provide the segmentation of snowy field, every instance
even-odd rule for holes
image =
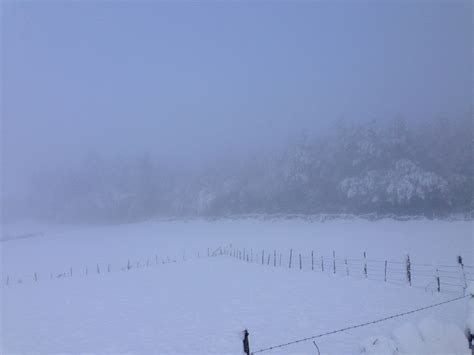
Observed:
[[[207,251],[232,244],[243,250],[268,251],[306,253],[304,261],[307,267],[308,252],[312,250],[330,260],[333,250],[342,257],[360,259],[365,250],[369,258],[403,261],[408,252],[413,263],[442,264],[455,265],[456,255],[461,254],[466,265],[473,265],[473,224],[467,221],[395,221],[335,220],[311,223],[301,220],[258,220],[254,219],[206,221],[207,220],[164,221],[108,226],[63,226],[13,225],[3,226],[1,247],[2,263],[2,320],[1,337],[3,353],[80,353],[241,354],[240,332],[246,328],[250,331],[250,347],[255,350],[399,313],[452,298],[456,294],[427,292],[423,289],[346,276],[344,272],[332,273],[285,267],[264,266],[235,259],[227,256],[207,257]],[[360,341],[371,335],[390,335],[393,329],[407,322],[416,322],[428,316],[463,327],[466,316],[466,302],[459,301],[404,317],[317,339],[317,344],[322,354],[357,354]],[[283,354],[301,354],[318,353],[310,341],[264,353]]]

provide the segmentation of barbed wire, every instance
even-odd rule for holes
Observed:
[[[404,312],[382,318],[376,320],[355,325],[327,332],[297,340],[273,346],[261,349],[251,352],[251,354],[255,354],[260,353],[279,348],[285,347],[299,343],[330,335],[374,324],[389,320],[395,318],[401,317],[410,314],[422,311],[428,309],[436,307],[449,303],[457,301],[469,297],[473,297],[470,295],[465,295],[458,297],[445,301]]]

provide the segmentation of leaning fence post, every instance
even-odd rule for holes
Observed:
[[[335,275],[336,271],[336,264],[335,251],[333,251],[333,272]]]
[[[243,341],[243,350],[246,355],[250,355],[249,337],[249,333],[246,328],[243,333],[244,336]]]
[[[292,256],[292,249],[290,249],[289,262],[289,267],[291,270]]]
[[[409,254],[407,254],[406,257],[406,266],[407,280],[410,286],[412,285],[411,274],[411,264]]]
[[[364,258],[364,275],[366,279],[368,277],[367,270],[367,261],[366,254],[365,250],[363,254]]]
[[[385,260],[384,267],[384,282],[388,281],[387,280],[387,260]]]

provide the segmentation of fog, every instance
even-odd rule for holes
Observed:
[[[369,212],[423,213],[469,211],[472,207],[472,46],[472,5],[469,1],[400,3],[390,1],[379,3],[294,2],[290,3],[152,2],[148,3],[76,2],[72,4],[12,2],[2,2],[2,202],[5,215],[16,218],[33,217],[64,219],[134,219],[166,214]],[[409,171],[413,193],[379,204],[381,191],[387,195],[393,180],[402,181],[400,171]],[[354,169],[361,157],[347,157],[344,153],[360,146],[363,141],[377,149],[376,159],[365,150],[359,153],[371,162]],[[359,192],[373,172],[381,174],[379,192]],[[399,140],[395,148],[379,142],[392,142],[393,135]],[[357,200],[357,191],[373,202]],[[321,196],[322,186],[334,192]],[[115,202],[103,203],[104,193]],[[305,153],[309,163],[299,159]]]

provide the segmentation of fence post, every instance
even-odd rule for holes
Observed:
[[[302,268],[302,258],[300,253],[299,255],[299,265],[300,271]]]
[[[384,282],[388,281],[387,280],[387,260],[385,260],[384,267]]]
[[[406,266],[407,280],[410,286],[412,285],[411,274],[411,264],[409,254],[407,254],[406,257]]]
[[[267,265],[270,265],[270,261],[271,255],[269,252],[267,259]]]
[[[35,272],[34,275],[35,282],[37,282],[38,278],[37,279],[37,275]]]
[[[127,265],[127,270],[130,270],[131,266],[130,265],[130,261],[128,258]]]
[[[311,254],[311,268],[313,272],[314,270],[314,252],[312,249]]]
[[[436,269],[436,275],[437,287],[437,291],[440,292],[440,282],[439,271],[437,267]]]
[[[335,275],[336,271],[336,264],[335,251],[333,251],[333,272]]]
[[[243,335],[244,335],[243,342],[243,350],[246,355],[250,355],[249,337],[249,332],[245,328]]]
[[[264,250],[262,250],[262,265],[264,265]]]
[[[325,257],[321,256],[321,271],[324,272],[324,258]]]
[[[346,275],[349,276],[349,269],[347,260],[347,256],[345,259],[346,273]]]
[[[364,275],[366,279],[368,277],[367,270],[367,261],[366,254],[365,250],[363,254],[364,258]]]
[[[457,261],[460,267],[460,269],[462,276],[464,284],[463,289],[464,287],[464,291],[467,287],[466,275],[465,273],[463,261],[461,254],[457,256]]]
[[[290,249],[289,262],[289,267],[291,270],[292,256],[292,249]]]

